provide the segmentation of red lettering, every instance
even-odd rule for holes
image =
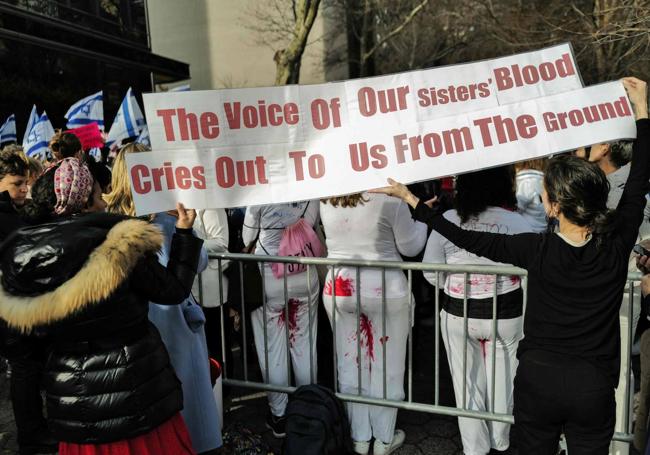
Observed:
[[[206,187],[206,183],[204,174],[205,170],[202,166],[196,166],[192,168],[192,175],[194,179],[194,187],[197,189],[205,189]]]
[[[300,181],[304,180],[304,172],[302,162],[303,159],[306,155],[306,151],[294,151],[289,153],[289,157],[294,160],[294,165],[296,177],[296,181]]]
[[[358,96],[359,108],[360,112],[363,116],[368,117],[373,116],[377,110],[375,98],[375,94],[374,90],[370,87],[362,87],[358,92]]]
[[[217,159],[215,163],[216,173],[216,179],[219,186],[223,188],[229,188],[233,186],[235,182],[235,172],[233,160],[231,158],[222,156]]]
[[[175,139],[174,130],[173,126],[172,119],[176,114],[175,109],[161,109],[156,111],[158,117],[162,117],[164,129],[167,141],[174,141]]]
[[[139,194],[145,194],[151,191],[151,183],[147,181],[143,181],[143,179],[150,176],[149,169],[144,165],[139,164],[132,167],[131,170],[131,177],[134,191]]]
[[[241,102],[234,102],[231,107],[231,103],[224,103],[224,109],[226,116],[227,122],[230,129],[235,130],[240,129],[240,116]]]
[[[182,190],[186,190],[190,188],[192,184],[190,177],[191,174],[189,169],[184,166],[180,166],[175,169],[175,178],[177,186]]]
[[[516,119],[517,130],[520,137],[527,139],[534,138],[537,134],[538,130],[535,119],[532,115],[525,114],[520,116]]]
[[[484,146],[488,147],[493,145],[489,129],[489,125],[492,121],[492,117],[485,117],[487,118],[478,119],[474,120],[473,124],[479,127],[480,133],[482,137],[482,141]]]
[[[294,125],[298,123],[299,119],[298,111],[299,112],[297,104],[293,103],[287,103],[284,107],[284,114],[285,122],[289,125]]]
[[[152,175],[154,188],[156,192],[161,191],[162,191],[163,186],[162,185],[162,179],[165,173],[164,168],[153,168],[152,171]]]
[[[197,117],[194,113],[186,113],[185,109],[179,108],[177,111],[178,121],[180,132],[180,137],[182,141],[191,140],[197,140],[200,138]]]
[[[207,139],[214,139],[218,137],[219,133],[218,118],[216,114],[212,112],[204,112],[200,117],[201,130],[201,134]]]
[[[495,83],[496,81],[497,89],[500,91],[506,90],[511,88],[515,85],[510,75],[510,71],[505,67],[499,68],[494,69]]]
[[[257,169],[258,179],[261,184],[266,184],[269,182],[268,181],[265,174],[265,169],[266,161],[264,157],[262,156],[257,156],[255,159],[255,164]]]
[[[278,117],[277,114],[281,112],[282,110],[281,106],[277,104],[270,104],[268,110],[269,123],[273,126],[277,126],[281,125],[282,121],[282,117]]]
[[[397,162],[401,164],[405,162],[405,151],[409,148],[403,142],[408,138],[407,134],[402,134],[394,136],[394,140],[395,150],[397,157]]]

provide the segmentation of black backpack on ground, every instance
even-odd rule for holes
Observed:
[[[299,387],[290,397],[286,413],[286,436],[284,444],[284,455],[344,455],[353,453],[350,427],[344,406],[331,390],[319,385],[312,384]]]

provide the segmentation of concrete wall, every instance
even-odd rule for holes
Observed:
[[[259,9],[264,2],[256,0],[148,0],[152,49],[155,53],[189,63],[192,89],[197,90],[205,89],[265,86],[273,85],[275,74],[274,54],[279,44],[266,45],[261,34],[251,30],[251,25],[257,25],[251,18],[250,12],[255,8]],[[320,13],[310,34],[310,42],[303,57],[300,84],[310,84],[323,82],[327,79],[324,64],[326,40],[322,40],[326,25]],[[328,71],[327,77],[342,74]]]

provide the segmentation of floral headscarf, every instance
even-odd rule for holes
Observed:
[[[54,171],[54,188],[57,201],[53,211],[57,215],[68,215],[77,213],[85,207],[93,189],[93,178],[87,166],[76,158],[64,158]]]

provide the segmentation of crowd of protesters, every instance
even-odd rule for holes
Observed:
[[[208,260],[208,253],[247,252],[261,256],[292,255],[291,248],[308,248],[329,258],[398,261],[424,253],[423,263],[474,265],[512,264],[528,270],[528,304],[524,313],[522,282],[515,276],[427,273],[423,277],[441,293],[440,332],[447,355],[458,408],[515,415],[515,432],[507,424],[459,417],[464,454],[482,455],[506,452],[513,437],[522,455],[554,454],[563,432],[571,455],[607,453],[616,421],[615,389],[619,380],[620,340],[618,315],[631,257],[644,275],[641,287],[644,297],[650,293],[650,260],[644,252],[632,257],[631,250],[648,224],[647,196],[650,173],[650,135],[646,83],[634,78],[623,78],[637,121],[637,140],[595,145],[575,152],[457,176],[451,209],[445,210],[439,200],[422,201],[398,181],[383,189],[326,199],[247,208],[242,220],[240,211],[187,209],[179,203],[174,211],[136,218],[125,155],[149,151],[135,142],[122,146],[112,161],[97,162],[84,151],[74,133],[57,132],[51,141],[48,163],[26,157],[19,146],[8,145],[0,153],[0,354],[10,362],[12,400],[21,454],[214,454],[222,444],[220,415],[213,393],[209,357],[232,363],[231,332],[240,328],[239,289],[248,285],[227,261]],[[337,267],[320,276],[315,267],[274,264],[260,260],[264,297],[262,306],[248,305],[260,372],[267,383],[282,386],[298,386],[318,380],[318,305],[321,300],[335,335],[337,391],[393,400],[404,400],[405,361],[412,299],[405,274],[397,270]],[[347,403],[354,453],[382,455],[396,451],[408,436],[396,426],[396,408]],[[641,335],[641,401],[636,422],[635,446],[645,451],[650,394],[650,334]],[[278,439],[285,436],[287,394],[270,392],[267,425]]]

